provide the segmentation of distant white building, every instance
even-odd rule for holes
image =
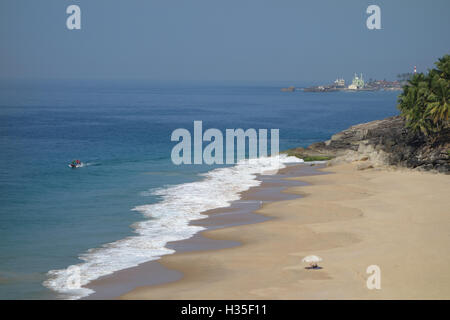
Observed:
[[[361,72],[360,76],[359,78],[356,74],[356,72],[352,81],[352,84],[348,86],[348,89],[352,90],[356,90],[364,88],[365,83],[364,82],[363,77]]]
[[[334,81],[334,85],[337,87],[339,87],[344,88],[345,86],[345,80],[342,78],[338,78]]]

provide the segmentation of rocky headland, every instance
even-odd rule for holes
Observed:
[[[419,170],[431,170],[448,174],[450,170],[450,128],[443,129],[438,135],[426,136],[420,133],[414,133],[406,127],[404,118],[400,116],[396,116],[356,125],[334,135],[329,140],[312,144],[306,148],[296,148],[285,151],[290,155],[309,160],[330,160],[330,165],[342,162],[361,161],[357,168],[361,170],[381,166],[397,166],[411,168]]]

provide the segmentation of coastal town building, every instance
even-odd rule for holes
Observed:
[[[345,88],[345,80],[342,78],[337,78],[334,82],[335,87],[338,88]]]
[[[356,72],[352,81],[352,84],[348,86],[348,89],[353,90],[358,90],[364,88],[364,80],[361,72],[360,76],[359,78],[356,74]]]
[[[407,84],[408,79],[412,76],[412,73],[407,73],[399,75],[400,80],[396,81],[379,80],[375,80],[371,79],[366,83],[361,72],[359,76],[355,73],[352,82],[349,86],[346,86],[345,80],[342,78],[337,78],[333,83],[326,85],[321,85],[303,88],[294,88],[296,87],[282,88],[281,91],[284,92],[293,92],[299,90],[306,92],[325,92],[348,91],[377,91],[381,90],[386,91],[393,91],[402,90],[402,87]]]

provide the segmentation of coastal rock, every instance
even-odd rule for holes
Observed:
[[[357,170],[363,170],[375,168],[374,167],[370,162],[365,162],[357,165]]]
[[[445,129],[437,136],[427,137],[420,133],[415,133],[405,127],[405,121],[400,115],[388,118],[356,125],[334,135],[328,141],[315,143],[306,148],[297,148],[286,151],[290,154],[301,158],[316,157],[325,157],[334,158],[329,162],[333,164],[341,162],[366,161],[371,164],[364,165],[364,167],[387,165],[403,166],[420,170],[434,170],[445,173],[450,173],[450,128]]]

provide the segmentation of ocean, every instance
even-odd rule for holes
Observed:
[[[213,83],[130,81],[17,81],[0,82],[0,299],[77,299],[93,293],[86,289],[71,289],[67,287],[67,267],[78,265],[83,283],[173,252],[164,245],[169,241],[188,238],[201,229],[187,224],[200,216],[202,211],[227,205],[239,198],[238,193],[258,184],[256,174],[275,167],[269,160],[261,159],[244,166],[174,165],[171,160],[171,150],[176,143],[170,140],[172,130],[184,128],[192,132],[194,120],[202,120],[203,128],[232,129],[280,129],[280,150],[329,139],[331,135],[352,125],[398,114],[396,103],[398,92],[375,92],[283,93],[279,83]],[[71,169],[67,164],[74,159],[80,159],[84,164],[83,168]]]

